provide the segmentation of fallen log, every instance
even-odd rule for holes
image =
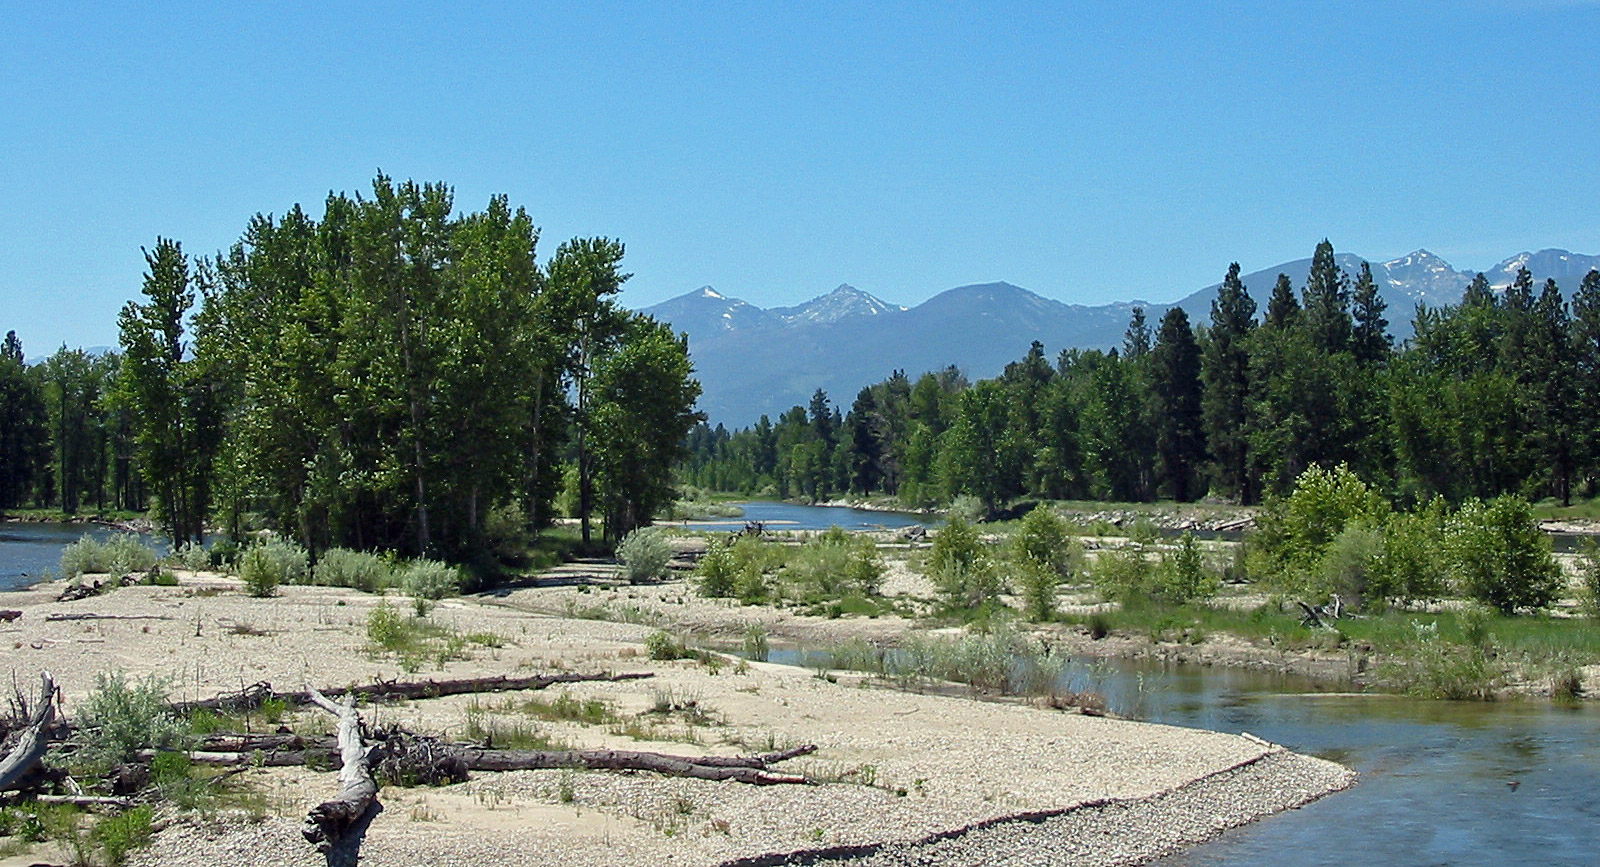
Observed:
[[[378,788],[370,766],[373,752],[364,744],[361,733],[361,721],[355,710],[355,694],[347,694],[342,705],[336,705],[315,689],[308,691],[314,703],[338,717],[338,741],[342,760],[339,796],[315,806],[308,812],[301,834],[322,853],[327,853],[339,842],[345,831],[365,814],[375,802]]]
[[[349,687],[347,693],[361,699],[372,701],[387,700],[405,700],[500,691],[537,690],[560,684],[587,682],[616,682],[654,677],[651,672],[614,674],[573,674],[569,673],[523,677],[494,676],[453,680],[411,682],[383,681]],[[275,693],[269,682],[260,682],[237,692],[198,701],[174,703],[173,708],[181,713],[203,708],[213,710],[246,710],[258,707],[267,700],[278,699],[294,705],[314,704],[313,690],[303,692]]]
[[[68,613],[56,612],[48,614],[45,618],[46,622],[84,621],[91,620],[171,620],[170,616],[162,615],[118,615],[87,613]]]
[[[444,743],[399,732],[391,735],[381,752],[385,776],[391,779],[462,781],[464,771],[495,771],[555,769],[635,770],[710,780],[730,780],[758,785],[812,783],[804,776],[770,773],[770,765],[813,753],[818,748],[812,744],[750,756],[685,756],[649,752],[614,750],[564,750],[560,751],[500,750]],[[337,746],[325,739],[310,738],[297,749],[206,750],[187,753],[191,763],[234,766],[249,765],[277,767],[300,766],[310,763],[329,765],[346,757],[341,744]],[[143,751],[137,757],[147,761],[156,751]]]
[[[50,671],[41,673],[41,688],[39,698],[28,718],[28,724],[13,750],[0,763],[0,791],[16,788],[31,775],[33,770],[42,760],[48,747],[48,732],[55,720],[58,691]]]
[[[718,781],[729,780],[757,785],[788,784],[812,784],[811,780],[801,775],[771,773],[761,761],[762,757],[730,757],[741,760],[742,764],[724,763],[717,757],[687,757],[648,752],[612,750],[527,751],[523,750],[485,750],[473,748],[461,751],[461,756],[469,770],[500,771],[547,769],[644,770],[666,775]],[[809,745],[792,752],[798,756],[814,751],[815,747]]]

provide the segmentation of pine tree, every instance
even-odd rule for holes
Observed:
[[[1201,354],[1183,308],[1173,306],[1162,318],[1157,342],[1150,355],[1150,373],[1155,404],[1153,416],[1157,452],[1160,456],[1163,480],[1169,485],[1174,499],[1188,503],[1197,496],[1195,485],[1198,467],[1207,455],[1202,421]]]
[[[1290,279],[1287,274],[1279,273],[1268,302],[1264,325],[1270,328],[1281,330],[1288,329],[1298,322],[1301,311],[1299,304],[1295,297]]]
[[[1203,385],[1202,418],[1210,450],[1215,457],[1218,481],[1223,490],[1247,504],[1254,502],[1255,490],[1249,464],[1247,428],[1247,403],[1249,391],[1249,338],[1255,327],[1255,303],[1239,276],[1240,266],[1232,262],[1211,309],[1210,327],[1202,356],[1201,377]]]
[[[1352,299],[1354,326],[1351,346],[1358,363],[1364,366],[1382,365],[1387,361],[1392,351],[1393,341],[1388,332],[1388,321],[1383,317],[1387,304],[1379,293],[1371,273],[1370,264],[1362,260]]]
[[[1151,333],[1147,323],[1145,309],[1141,306],[1133,306],[1129,325],[1125,331],[1123,349],[1123,358],[1131,360],[1137,360],[1143,358],[1151,349]]]
[[[1592,493],[1595,477],[1600,474],[1600,270],[1591,270],[1585,276],[1571,303],[1571,331],[1569,343],[1572,356],[1576,397],[1574,425],[1580,471],[1588,477]]]
[[[1334,353],[1348,349],[1351,341],[1350,296],[1348,279],[1337,266],[1332,245],[1325,238],[1315,249],[1303,296],[1305,322],[1312,340],[1313,347],[1324,353]]]

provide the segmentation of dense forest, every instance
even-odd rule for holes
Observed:
[[[16,334],[8,334],[0,364],[0,509],[34,505],[66,511],[150,508],[175,540],[197,539],[208,526],[234,531],[259,519],[316,552],[333,546],[468,558],[492,535],[548,523],[557,494],[569,488],[587,540],[593,515],[612,539],[643,523],[671,500],[671,468],[680,461],[700,387],[691,376],[686,339],[654,320],[618,306],[623,245],[609,238],[573,239],[541,267],[534,254],[539,234],[526,212],[495,196],[483,211],[457,215],[448,186],[394,181],[380,174],[369,196],[329,195],[320,221],[296,205],[279,217],[256,215],[232,248],[214,257],[191,258],[175,240],[161,239],[148,251],[142,296],[119,313],[121,351],[98,357],[63,348],[38,365],[27,366]]]
[[[1206,323],[1191,323],[1183,309],[1171,308],[1153,328],[1137,308],[1119,351],[1064,349],[1052,360],[1039,342],[995,379],[970,382],[955,368],[909,377],[902,371],[861,390],[844,413],[819,390],[809,403],[736,432],[699,425],[689,435],[690,459],[681,471],[687,481],[709,489],[819,500],[848,495],[892,495],[908,505],[932,505],[970,494],[991,510],[1019,499],[1194,500],[1205,496],[1246,503],[1286,492],[1308,467],[1346,465],[1400,502],[1418,503],[1439,495],[1452,501],[1510,493],[1569,501],[1576,490],[1592,495],[1600,472],[1600,272],[1590,271],[1569,302],[1553,280],[1536,287],[1525,269],[1504,293],[1494,292],[1480,273],[1456,305],[1417,309],[1413,337],[1397,348],[1390,335],[1384,302],[1365,262],[1353,278],[1336,266],[1331,243],[1317,246],[1308,280],[1298,292],[1282,274],[1262,310],[1230,265]]]

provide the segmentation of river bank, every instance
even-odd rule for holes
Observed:
[[[0,630],[19,678],[49,667],[63,686],[68,710],[80,704],[100,672],[165,677],[173,698],[204,697],[263,680],[282,687],[551,671],[652,673],[650,680],[573,685],[567,694],[609,708],[607,725],[531,719],[520,708],[521,696],[430,699],[368,711],[384,722],[458,737],[471,726],[519,725],[573,746],[732,754],[814,742],[819,751],[785,769],[828,781],[819,785],[757,787],[631,774],[525,771],[479,775],[467,783],[433,789],[383,789],[384,810],[366,830],[359,853],[362,864],[754,864],[827,856],[867,863],[1040,863],[1065,852],[1083,863],[1137,863],[1347,786],[1354,776],[1344,768],[1244,737],[1071,714],[1032,707],[862,688],[848,677],[833,683],[798,668],[757,663],[648,660],[643,650],[652,626],[535,612],[531,608],[559,603],[537,586],[442,602],[425,621],[460,639],[457,655],[408,660],[372,649],[364,626],[382,598],[337,588],[288,587],[272,600],[246,597],[232,578],[180,572],[178,587],[130,587],[76,602],[53,602],[53,585],[8,595],[21,616]],[[170,822],[129,864],[206,864],[245,858],[285,864],[326,864],[297,834],[302,811],[335,791],[334,771],[258,768],[240,775],[270,795],[258,816]],[[307,715],[295,727],[327,724]]]

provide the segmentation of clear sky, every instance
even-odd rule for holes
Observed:
[[[316,215],[329,190],[363,191],[376,173],[453,184],[458,208],[477,210],[496,192],[527,208],[542,228],[541,259],[572,235],[612,235],[627,244],[628,305],[644,306],[707,284],[763,306],[798,303],[845,282],[905,305],[963,283],[1005,280],[1064,301],[1172,300],[1219,279],[1232,259],[1249,271],[1307,255],[1325,235],[1338,249],[1381,261],[1424,246],[1462,268],[1483,268],[1526,248],[1600,252],[1600,2],[1511,2],[1010,3],[702,2],[48,4],[0,0],[0,330],[17,329],[31,357],[60,345],[115,344],[117,308],[140,291],[143,246],[174,236],[192,253],[213,253],[236,241],[250,216],[304,202]]]

